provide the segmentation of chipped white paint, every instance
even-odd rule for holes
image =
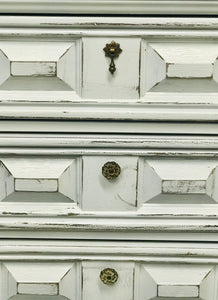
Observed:
[[[53,159],[45,158],[43,159],[35,157],[31,158],[5,158],[1,161],[2,167],[1,166],[0,183],[2,186],[0,197],[1,201],[25,201],[32,202],[30,201],[55,202],[67,202],[72,201],[79,202],[80,192],[79,187],[81,184],[80,173],[80,160],[74,156],[73,159]],[[38,192],[46,192],[43,194]]]
[[[24,294],[35,295],[48,295],[52,296],[54,295],[58,295],[58,285],[56,284],[49,283],[45,284],[39,283],[18,283],[18,285],[17,290],[18,294],[26,295]]]
[[[217,168],[218,164],[218,160],[191,159],[185,158],[187,159],[153,159],[149,160],[143,159],[140,162],[139,170],[140,174],[139,184],[138,188],[139,202],[141,204],[146,202],[151,203],[168,204],[172,203],[177,204],[208,204],[218,202]]]
[[[0,293],[1,299],[16,299],[20,297],[31,299],[49,296],[54,299],[87,300],[94,297],[105,300],[113,299],[144,300],[168,298],[181,299],[199,298],[203,300],[217,300],[217,275],[218,267],[217,244],[191,243],[136,242],[92,241],[22,240],[18,241],[10,240],[0,240],[0,275],[2,286]],[[119,276],[117,282],[109,287],[100,280],[100,272],[106,268],[113,268]]]
[[[14,76],[55,76],[56,74],[56,63],[52,62],[12,62],[11,65],[11,75]]]
[[[218,165],[217,136],[217,124],[208,122],[218,120],[218,61],[217,32],[218,24],[216,18],[206,19],[133,18],[47,17],[3,17],[0,21],[0,118],[1,131],[25,131],[25,134],[0,134],[0,296],[1,300],[33,299],[88,300],[92,298],[107,300],[142,300],[170,298],[217,300],[218,264],[217,246],[218,236]],[[117,69],[113,77],[108,71],[110,60],[104,56],[103,46],[113,40],[119,43],[123,51],[115,62]],[[115,161],[121,166],[121,175],[111,182],[102,176],[102,166],[109,161]],[[110,288],[101,282],[99,275],[103,268],[114,268],[118,274],[118,281]],[[138,135],[152,132],[159,135]],[[198,244],[183,242],[196,240]],[[67,9],[63,1],[61,9]]]
[[[0,119],[17,119],[72,120],[76,121],[80,120],[142,121],[184,121],[189,122],[196,121],[205,122],[218,120],[217,95],[218,91],[217,74],[217,18],[199,18],[193,19],[177,18],[149,18],[57,17],[13,17],[2,17],[0,24],[0,34],[2,38],[0,42],[0,65],[2,71],[0,77]],[[117,71],[113,76],[108,72],[109,58],[105,57],[103,47],[113,39],[119,43],[123,51],[115,62],[117,66]],[[165,124],[168,133],[172,131],[183,133],[197,130],[188,124],[184,124],[177,129]],[[137,130],[141,132],[150,131],[155,124],[138,125]],[[217,131],[217,124],[200,124],[204,128],[212,127],[213,133]],[[10,63],[17,69],[14,76],[10,76]],[[56,64],[56,70],[47,70],[50,63]],[[96,126],[92,131],[104,131],[108,130]],[[122,130],[123,125],[119,124],[118,133]],[[70,126],[71,130],[81,130],[79,126],[75,129]],[[127,132],[136,131],[128,127]],[[88,125],[85,131],[90,130]]]

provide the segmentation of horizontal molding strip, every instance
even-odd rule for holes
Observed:
[[[86,134],[51,134],[47,133],[43,134],[36,134],[20,133],[14,134],[4,133],[0,133],[0,148],[11,147],[36,147],[45,148],[47,147],[69,149],[67,148],[80,148],[84,147],[84,149],[88,148],[121,149],[153,149],[151,148],[162,149],[212,149],[216,150],[218,147],[218,138],[216,135],[212,136],[206,136],[164,135],[144,135],[140,134],[136,135],[126,134],[128,135],[114,134],[92,134],[94,135]]]
[[[203,134],[216,135],[218,131],[218,122],[205,123],[185,122],[180,123],[178,122],[128,122],[121,121],[123,122],[112,122],[84,121],[56,121],[34,120],[24,120],[16,119],[14,120],[0,120],[0,124],[1,132],[26,132],[45,133],[49,132],[54,133],[105,133],[123,133],[134,134],[139,133],[144,134],[146,133],[151,134],[194,134],[198,135]]]
[[[7,260],[11,261],[16,260],[28,261],[32,260],[41,261],[51,261],[88,260],[94,260],[133,261],[174,263],[178,262],[195,263],[200,263],[205,264],[218,262],[218,249],[216,244],[206,244],[200,243],[196,244],[187,242],[182,244],[178,243],[150,242],[109,242],[105,241],[101,242],[89,241],[46,241],[42,240],[40,241],[32,240],[26,241],[22,240],[16,241],[3,239],[0,243],[0,260]]]
[[[73,28],[90,28],[94,29],[99,28],[107,29],[116,28],[131,28],[129,29],[138,28],[136,29],[142,28],[153,29],[157,28],[162,29],[171,28],[184,30],[182,29],[187,28],[192,30],[203,29],[218,29],[218,22],[217,18],[213,17],[208,18],[202,17],[189,18],[179,17],[173,17],[168,18],[162,17],[132,17],[130,16],[126,17],[118,16],[120,17],[113,16],[113,18],[110,16],[99,17],[85,16],[87,17],[73,16],[74,17],[66,16],[63,17],[59,16],[22,16],[6,16],[2,15],[0,21],[0,27],[3,28],[5,27],[10,28],[16,27],[17,30],[21,28],[29,27],[30,28],[64,28],[68,29]],[[207,6],[210,2],[218,5],[218,0],[211,1],[205,0]],[[3,1],[0,1],[0,8],[1,6]],[[185,3],[185,1],[183,0],[180,2]],[[32,0],[28,0],[29,4]],[[157,4],[158,0],[154,0]],[[130,0],[136,3],[137,1]],[[101,0],[101,3],[105,1]],[[156,4],[156,9],[158,5]],[[82,1],[80,0],[80,4]]]
[[[135,104],[131,103],[114,105],[113,103],[103,105],[93,104],[85,105],[83,104],[79,105],[73,104],[69,105],[61,104],[47,104],[42,103],[25,105],[16,103],[8,105],[1,103],[0,106],[0,119],[24,119],[69,120],[102,121],[100,120],[111,121],[188,121],[197,121],[199,122],[218,121],[218,104],[204,103],[206,104],[196,104],[192,103],[183,105],[184,104],[172,104],[167,102],[165,103],[158,103],[154,105],[153,103]]]
[[[57,13],[74,14],[136,14],[168,14],[166,15],[175,14],[185,14],[189,15],[192,14],[215,15],[218,10],[218,3],[216,0],[212,1],[194,0],[126,0],[103,0],[99,1],[95,0],[54,0],[56,1],[48,0],[2,0],[0,4],[0,11],[4,13],[48,13],[53,14]]]
[[[174,219],[161,218],[157,219],[147,219],[135,218],[130,219],[108,218],[101,219],[95,218],[77,218],[73,220],[70,218],[43,218],[45,217],[36,218],[20,217],[15,220],[11,217],[4,217],[0,219],[0,230],[2,238],[25,238],[46,239],[91,239],[117,240],[121,241],[126,239],[130,240],[171,241],[194,241],[203,242],[218,241],[218,219],[198,219],[186,220],[178,218]]]

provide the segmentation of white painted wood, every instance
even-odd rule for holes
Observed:
[[[56,63],[52,62],[11,62],[11,75],[14,76],[55,76],[56,74]]]
[[[132,300],[134,291],[133,290],[133,282],[134,264],[128,263],[106,261],[104,262],[85,262],[82,264],[83,270],[83,300],[88,300],[91,298],[106,300],[112,299],[116,300],[123,299]],[[105,285],[100,279],[100,272],[106,268],[110,268],[115,269],[118,274],[118,279],[116,283],[111,286]]]
[[[182,27],[185,28],[192,28],[192,30],[196,28],[206,29],[214,29],[218,28],[217,18],[212,16],[208,18],[209,17],[200,16],[192,18],[183,17],[179,16],[173,16],[169,18],[162,17],[142,16],[132,17],[131,15],[127,16],[119,16],[119,24],[117,22],[118,19],[105,16],[77,16],[79,15],[71,16],[67,15],[63,16],[55,15],[57,16],[52,16],[48,15],[44,16],[43,15],[39,16],[29,16],[23,14],[22,16],[10,15],[5,16],[3,15],[0,21],[1,27],[13,27],[14,29],[16,23],[21,27],[27,27],[38,28],[47,26],[48,27],[52,26],[52,28],[60,28],[59,24],[64,24],[68,28],[73,28],[78,27],[82,28],[86,27],[91,28],[103,28],[117,26],[121,25],[127,28],[139,28],[143,27],[150,28],[159,28],[160,26],[164,28],[173,28],[177,29]],[[209,4],[209,1],[206,3]]]
[[[1,20],[0,33],[2,37],[0,48],[2,52],[2,68],[4,72],[3,81],[0,87],[0,99],[1,103],[0,118],[18,119],[71,120],[96,120],[155,121],[196,121],[205,122],[218,120],[217,105],[217,47],[217,18],[198,18],[194,19],[176,18],[169,19],[159,18],[130,18],[84,17],[20,17],[3,17]],[[57,76],[12,76],[8,79],[8,61],[24,64],[52,62],[57,63]],[[110,77],[107,70],[109,59],[104,56],[103,48],[106,42],[111,41],[112,37],[123,45],[123,51],[116,62],[119,66],[116,76]],[[217,132],[214,124],[201,124],[201,126],[213,127],[213,132]],[[164,79],[167,74],[167,68],[171,77]],[[192,123],[191,130],[199,133],[199,129],[193,129]],[[126,66],[130,67],[131,72],[126,72]],[[168,128],[168,132],[177,130]],[[138,128],[138,132],[143,132]]]
[[[121,37],[116,39],[115,42],[120,44],[122,51],[119,58],[115,59],[116,69],[117,69],[113,75],[108,71],[110,62],[110,58],[106,57],[103,48],[112,42],[111,38],[87,38],[83,38],[83,85],[82,98],[122,99],[135,99],[139,98],[139,62],[140,40],[139,38],[125,38]]]
[[[167,75],[168,77],[185,78],[210,78],[213,74],[213,68],[212,64],[187,64],[169,64],[168,66]]]
[[[58,189],[58,181],[56,180],[51,179],[49,180],[37,179],[33,180],[25,179],[15,179],[15,191],[34,191],[38,192],[42,191],[51,192],[56,192]]]
[[[174,298],[183,297],[185,298],[190,297],[198,297],[199,293],[199,289],[198,286],[185,286],[177,285],[179,286],[173,285],[174,286],[169,285],[163,286],[160,285],[158,288],[158,293],[159,297],[176,297]]]
[[[44,297],[49,296],[55,299],[67,299],[72,300],[77,297],[77,284],[76,280],[77,270],[76,265],[72,263],[57,262],[53,263],[40,262],[23,262],[22,264],[18,262],[7,262],[2,266],[3,270],[2,279],[5,285],[5,286],[1,292],[1,299],[9,299],[7,298],[3,298],[8,286],[8,293],[12,295],[11,299],[16,299],[20,297],[29,297],[30,299],[34,299],[34,297],[40,296]],[[12,287],[12,279],[16,283]]]
[[[43,93],[43,91],[66,91],[72,99],[75,95],[74,89],[79,92],[81,81],[79,83],[80,75],[80,59],[77,48],[80,47],[78,42],[74,40],[68,41],[53,40],[49,41],[38,39],[38,41],[32,41],[26,40],[21,42],[16,40],[13,41],[0,41],[0,46],[2,58],[1,64],[4,71],[4,75],[1,84],[0,89],[3,91],[13,91],[18,90],[21,94],[25,93],[28,95],[30,91],[40,91]],[[45,96],[42,95],[38,95],[39,99]]]
[[[103,133],[115,133],[122,134],[120,133],[131,134],[137,132],[141,134],[158,134],[162,133],[167,134],[212,134],[216,135],[218,128],[218,124],[214,123],[199,123],[195,124],[191,122],[177,123],[179,122],[161,122],[161,128],[159,122],[134,122],[134,121],[130,123],[126,121],[122,122],[110,121],[111,122],[105,121],[99,127],[99,122],[93,121],[87,121],[83,122],[79,121],[67,121],[63,122],[57,121],[51,121],[41,120],[40,122],[31,120],[23,120],[25,121],[11,119],[9,120],[1,120],[0,122],[1,128],[3,128],[2,132],[9,133],[13,132],[16,133],[24,132],[25,133],[38,133],[39,131],[43,133],[51,132],[52,133],[83,133],[85,132],[90,134]],[[13,153],[13,149],[5,148],[3,153]],[[51,151],[46,154],[56,152],[52,148]],[[28,151],[34,153],[33,149]],[[19,148],[15,150],[19,152]],[[83,153],[85,150],[83,147]]]
[[[112,149],[116,148],[117,150],[121,148],[134,149],[157,149],[175,149],[205,149],[216,149],[218,146],[218,138],[215,136],[192,135],[194,136],[182,135],[146,135],[140,134],[136,135],[126,134],[125,135],[119,134],[92,134],[94,135],[86,134],[66,134],[56,133],[56,134],[52,133],[46,133],[40,134],[36,133],[32,134],[26,133],[0,133],[0,147],[16,147],[24,150],[24,147],[37,147],[40,142],[41,147],[60,148],[63,150],[66,148],[100,148],[99,156],[100,155],[103,147],[104,150],[108,148]]]
[[[187,159],[183,160],[159,159],[141,161],[139,168],[140,172],[140,176],[138,188],[139,206],[146,202],[163,204],[167,203],[181,204],[188,205],[186,204],[209,203],[217,202],[217,191],[218,187],[217,182],[217,167],[218,161],[214,160],[209,160],[207,161],[203,159],[199,160]]]
[[[162,297],[166,297],[170,299],[184,298],[185,299],[198,298],[200,294],[203,298],[200,299],[214,299],[214,288],[210,288],[215,285],[214,279],[214,275],[215,271],[212,266],[206,266],[174,265],[160,265],[142,265],[137,271],[141,273],[136,278],[140,278],[141,274],[145,273],[143,277],[144,281],[140,280],[139,287],[138,295],[138,299],[153,299],[155,296],[155,299],[162,299]],[[145,290],[149,290],[145,297],[144,296]],[[209,277],[209,282],[207,278],[207,277]]]
[[[0,174],[0,184],[2,185],[1,194],[1,201],[10,201],[14,202],[19,201],[31,202],[38,201],[50,202],[61,201],[66,202],[73,201],[80,202],[81,187],[80,189],[81,181],[80,161],[77,161],[77,157],[73,157],[73,159],[67,158],[60,159],[36,158],[38,157],[26,158],[21,158],[4,158],[2,161],[2,174]],[[48,194],[42,194],[38,192],[43,192]]]
[[[137,185],[137,158],[133,157],[113,157],[107,156],[101,157],[97,156],[93,157],[85,156],[83,158],[83,185],[82,202],[81,206],[84,211],[122,211],[120,210],[130,211],[136,209]],[[121,167],[121,172],[119,176],[115,179],[111,180],[106,179],[102,174],[102,168],[104,164],[111,161],[115,161]]]
[[[56,241],[22,240],[18,241],[10,240],[1,240],[0,247],[0,260],[1,296],[3,300],[12,297],[17,300],[16,295],[21,295],[25,300],[25,294],[30,299],[40,295],[46,299],[46,295],[50,295],[52,299],[56,299],[54,294],[58,294],[58,299],[89,299],[93,296],[97,299],[124,298],[132,300],[150,299],[154,298],[159,299],[163,297],[188,299],[193,298],[207,300],[215,300],[217,296],[217,244],[193,243],[134,242],[94,241]],[[106,268],[113,268],[118,273],[118,280],[114,285],[108,286],[102,283],[99,276],[101,271]],[[6,249],[8,259],[4,255]]]
[[[23,295],[27,294],[32,295],[30,294],[41,295],[51,295],[49,296],[57,295],[58,293],[58,288],[57,284],[44,284],[38,283],[40,284],[34,283],[19,283],[17,289],[18,294],[23,294]]]
[[[1,71],[2,69],[0,76],[0,84],[1,84],[10,77],[10,62],[8,58],[2,50],[0,50],[0,61]]]

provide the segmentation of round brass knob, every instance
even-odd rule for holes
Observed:
[[[105,178],[109,180],[117,178],[120,174],[121,173],[121,169],[119,165],[116,162],[112,161],[110,162],[105,163],[103,167],[102,168],[102,173]]]
[[[116,283],[118,279],[118,274],[114,269],[110,268],[105,268],[107,269],[102,270],[100,274],[100,278],[103,283],[107,285],[112,285]]]

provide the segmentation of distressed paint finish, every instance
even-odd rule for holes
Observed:
[[[102,156],[104,157],[94,156],[95,157],[83,156],[83,181],[82,204],[82,209],[85,211],[130,211],[136,209],[137,197],[137,175],[138,169],[137,158],[133,157],[118,157]],[[102,168],[104,164],[111,161],[114,161],[120,166],[121,172],[119,176],[115,179],[109,180],[104,177],[102,173]]]
[[[36,299],[81,300],[97,299],[106,300],[187,299],[216,300],[218,296],[218,250],[217,246],[218,236],[218,153],[217,147],[218,93],[218,39],[216,18],[178,19],[161,18],[51,17],[3,17],[0,21],[0,123],[1,127],[0,142],[0,300]],[[113,76],[108,71],[108,61],[103,52],[103,47],[114,39],[124,49],[116,63],[117,70]],[[107,180],[102,174],[102,166],[114,160],[122,170],[117,178]],[[108,285],[101,281],[100,273],[107,268],[113,268],[119,277],[114,284]],[[81,4],[70,0],[62,3],[62,12],[67,6],[78,10]],[[134,2],[134,8],[147,2],[143,0]],[[160,13],[167,2],[163,0],[160,6]],[[109,5],[108,1],[103,0],[103,5]],[[121,0],[124,11],[126,2]],[[85,2],[94,5],[93,1]]]
[[[174,204],[182,204],[186,205],[193,204],[209,204],[218,202],[217,194],[218,190],[217,175],[217,169],[218,161],[214,160],[194,159],[176,159],[153,159],[149,160],[143,159],[140,162],[139,171],[140,169],[139,190],[138,192],[139,196],[139,203],[145,203]]]
[[[2,71],[0,77],[0,119],[16,119],[72,120],[76,122],[83,120],[82,126],[87,125],[87,120],[122,121],[130,122],[141,121],[166,121],[201,122],[218,121],[217,95],[218,91],[217,76],[218,70],[217,53],[218,49],[216,43],[218,36],[216,30],[218,26],[216,18],[198,18],[194,19],[176,18],[169,19],[159,18],[123,18],[83,17],[33,17],[2,17],[0,24],[0,65]],[[123,52],[116,61],[117,71],[115,75],[108,74],[108,62],[102,49],[113,39],[122,44]],[[168,125],[167,132],[181,133],[186,126],[186,133],[190,131],[204,133],[199,129],[195,129],[189,124],[172,128]],[[200,124],[208,132],[208,127],[216,134],[217,124]],[[137,123],[138,132],[151,132],[148,126],[153,128],[154,124],[149,123],[143,130]],[[105,128],[100,128],[91,123],[93,127],[92,132],[110,130]],[[119,132],[123,131],[123,125],[119,124],[115,131]],[[130,127],[126,132],[136,132]],[[71,130],[81,130],[79,126],[75,129],[70,126]],[[86,126],[86,132],[90,131],[90,127]],[[64,124],[64,130],[69,131]]]
[[[143,264],[137,267],[137,273],[136,276],[140,283],[138,287],[136,300],[162,299],[162,297],[166,297],[168,299],[195,299],[210,300],[214,299],[216,291],[214,289],[215,280],[215,276],[216,270],[211,266],[205,266],[175,265],[149,265]]]
[[[83,85],[82,98],[95,99],[126,99],[139,99],[139,64],[140,42],[140,38],[125,38],[121,37],[116,39],[115,42],[119,43],[123,50],[117,59],[115,59],[116,68],[116,72],[112,75],[108,70],[110,59],[105,56],[103,49],[107,43],[111,42],[110,38],[95,38],[94,43],[93,42],[93,38],[84,37],[83,40]]]
[[[204,243],[169,243],[158,242],[150,243],[146,242],[82,241],[69,241],[23,240],[19,241],[9,240],[0,240],[0,275],[2,286],[0,293],[1,299],[17,299],[16,296],[32,298],[39,296],[44,297],[48,296],[52,299],[73,299],[82,300],[92,297],[106,300],[112,298],[117,299],[140,300],[166,297],[170,299],[182,298],[188,300],[192,299],[213,300],[217,299],[217,274],[218,266],[217,245],[213,243],[205,245]],[[118,274],[118,281],[109,287],[100,280],[100,272],[106,268],[113,268]]]
[[[104,300],[108,300],[112,299],[117,300],[123,299],[130,300],[134,300],[134,292],[133,288],[134,264],[132,263],[127,263],[119,262],[117,263],[105,261],[105,262],[86,262],[82,264],[83,272],[83,300],[88,300],[91,298],[89,297]],[[112,285],[105,285],[100,279],[100,275],[101,271],[108,267],[113,268],[118,274],[118,280]]]
[[[76,156],[71,159],[53,159],[47,158],[41,159],[36,157],[30,158],[4,158],[1,162],[0,182],[2,185],[0,196],[1,201],[18,202],[31,202],[38,201],[51,202],[53,201],[68,202],[72,201],[79,202],[79,193],[80,195],[79,187],[81,183],[80,174],[80,160]]]
[[[5,288],[1,290],[0,295],[2,300],[12,299],[16,299],[22,297],[24,300],[26,296],[29,299],[39,296],[44,297],[50,297],[56,299],[63,299],[74,300],[77,296],[77,283],[76,276],[78,276],[77,269],[75,263],[64,263],[58,262],[52,263],[48,262],[41,263],[35,262],[23,262],[22,264],[18,262],[5,262],[1,267],[1,277],[4,287]]]

